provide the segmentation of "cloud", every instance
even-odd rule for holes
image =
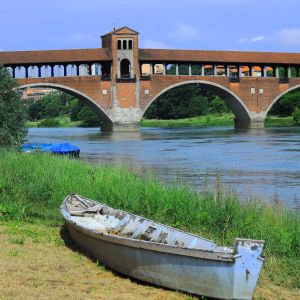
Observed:
[[[276,32],[275,35],[275,40],[284,45],[290,46],[294,47],[292,46],[300,47],[300,28],[287,28]]]
[[[238,41],[238,44],[249,43],[253,43],[260,42],[266,40],[267,37],[262,35],[258,36],[257,36],[250,38],[243,38]]]
[[[294,27],[296,28],[285,28],[274,32],[267,36],[263,35],[259,35],[251,38],[244,38],[240,39],[237,43],[240,44],[251,44],[266,41],[271,45],[276,46],[283,46],[287,49],[297,48],[300,47],[300,28]]]
[[[186,24],[180,23],[182,24],[177,24],[175,30],[168,35],[172,38],[176,38],[178,40],[192,40],[199,39],[201,35],[199,31],[196,27]]]
[[[171,48],[164,43],[156,40],[150,39],[140,40],[140,45],[138,45],[142,48],[157,49],[164,49]]]

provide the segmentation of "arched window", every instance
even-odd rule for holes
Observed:
[[[122,48],[122,44],[121,40],[118,40],[118,50],[121,50]]]
[[[130,78],[130,61],[127,59],[123,59],[120,64],[121,78]]]
[[[127,41],[125,40],[123,40],[123,50],[126,50],[127,48]]]
[[[128,49],[132,50],[132,40],[129,40],[128,45]]]

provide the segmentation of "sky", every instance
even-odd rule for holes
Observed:
[[[300,52],[300,0],[146,0],[50,0],[0,0],[0,51],[23,50],[33,50],[91,48],[101,47],[100,36],[118,27],[127,26],[139,32],[139,48],[219,50],[236,50],[290,52]]]

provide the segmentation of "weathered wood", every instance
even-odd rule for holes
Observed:
[[[71,194],[66,197],[61,207],[61,212],[73,239],[87,252],[113,269],[124,274],[150,283],[199,295],[223,299],[251,299],[255,288],[264,259],[261,256],[265,241],[244,239],[235,239],[235,244],[233,248],[218,246],[215,242],[147,219],[139,216],[115,209],[80,196]]]

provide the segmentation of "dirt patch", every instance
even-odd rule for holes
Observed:
[[[60,227],[53,228],[42,225],[21,225],[0,223],[0,299],[72,299],[173,299],[192,299],[188,295],[151,286],[133,281],[126,277],[119,276],[98,263],[85,256],[71,247],[67,247],[61,237]],[[262,279],[259,284],[256,294],[255,299],[299,299],[299,291],[290,291],[268,284]]]

